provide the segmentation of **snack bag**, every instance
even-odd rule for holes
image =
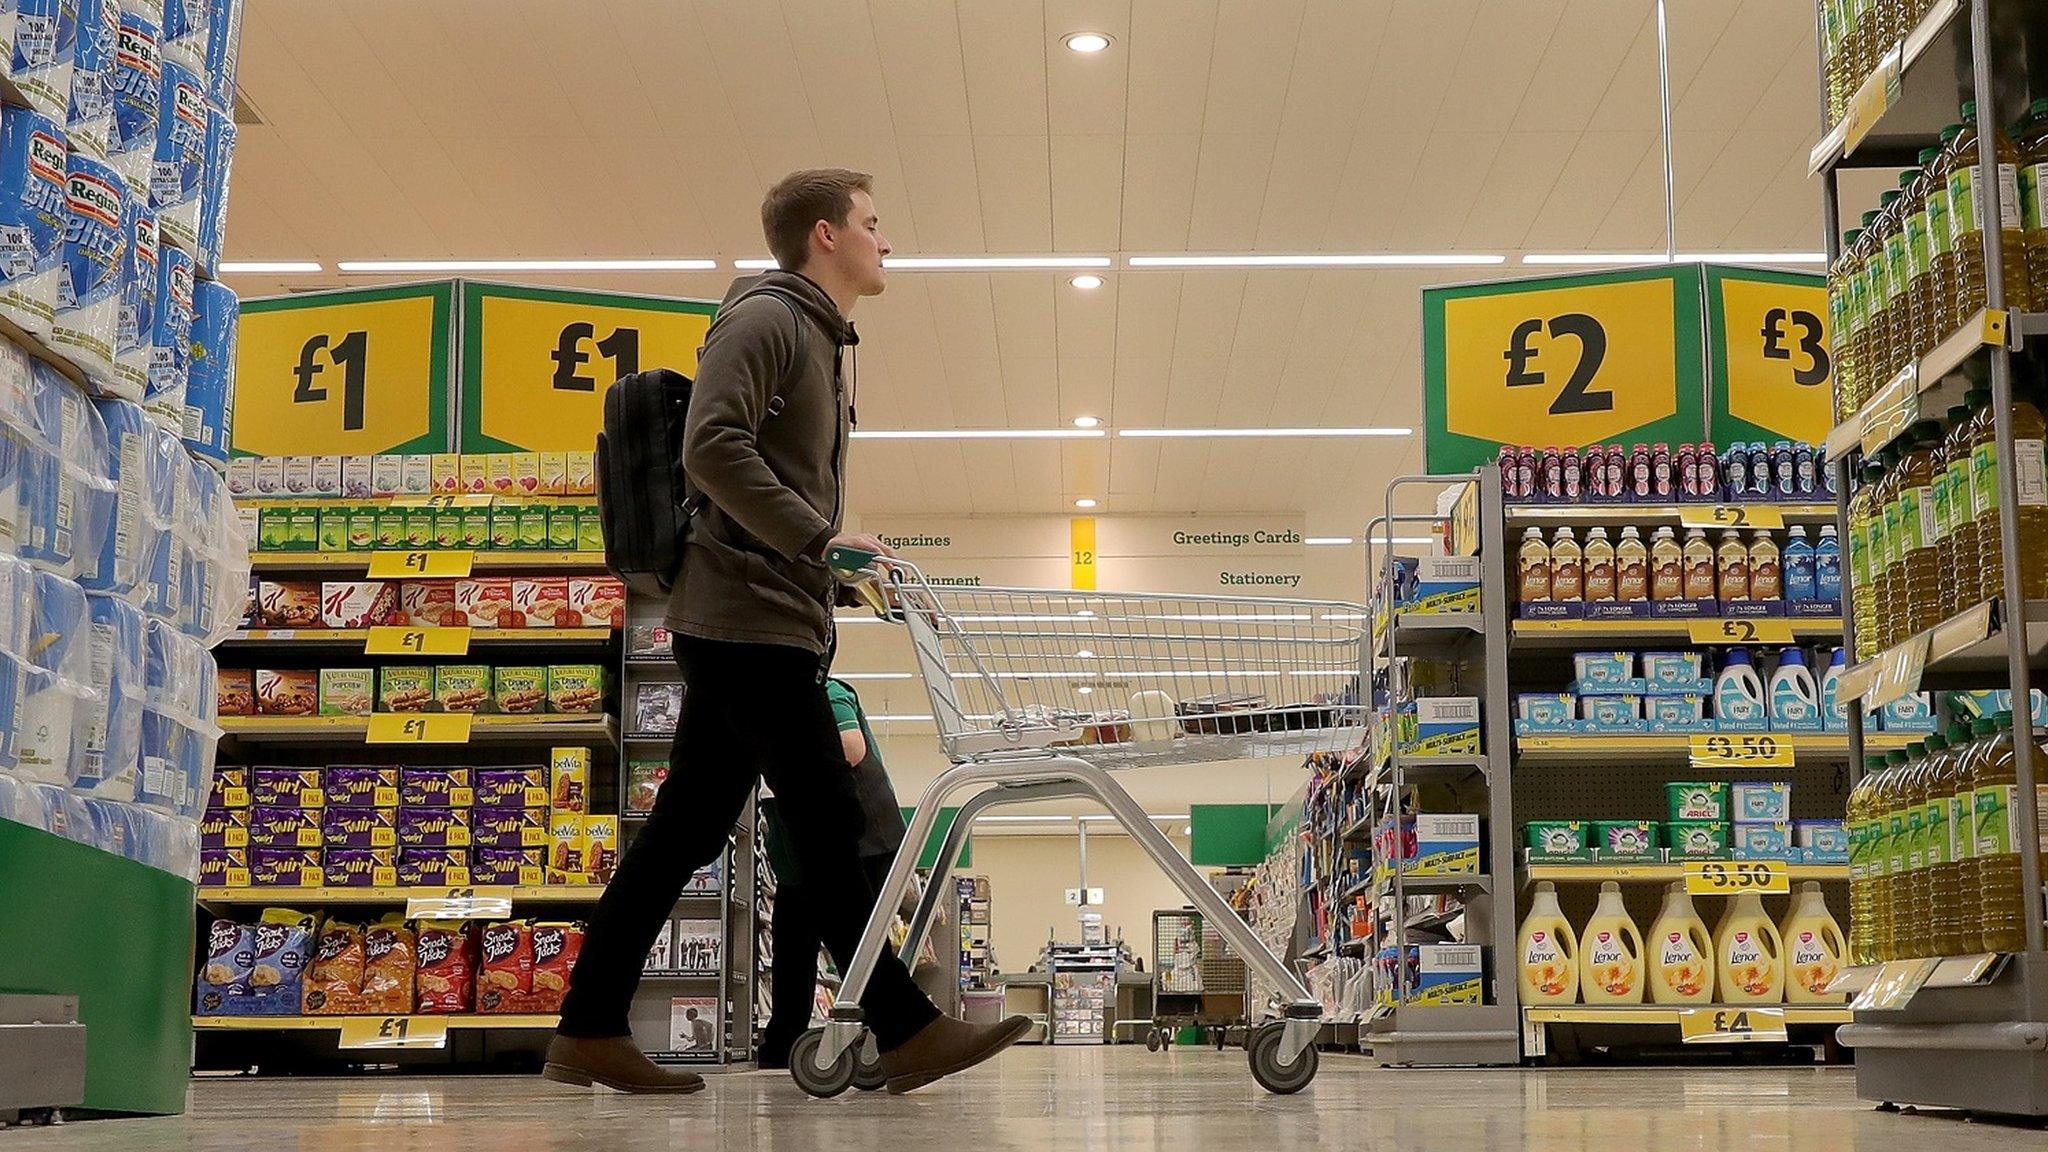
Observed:
[[[570,975],[580,951],[584,927],[579,923],[539,923],[534,926],[531,934],[533,949],[532,995],[523,1011],[545,1014],[559,1013]]]
[[[362,989],[353,1009],[356,1014],[407,1014],[413,1011],[417,963],[415,935],[402,920],[394,917],[369,928],[363,935],[365,971]]]
[[[250,977],[255,961],[254,927],[223,919],[214,921],[208,928],[205,959],[201,967],[196,989],[195,1012],[200,1015],[226,1014],[229,1000],[247,998]]]
[[[313,936],[318,920],[316,916],[285,908],[267,908],[253,928],[253,963],[249,981],[249,996],[241,1010],[244,1015],[297,1015],[300,1010],[307,965],[311,955]]]
[[[486,925],[482,934],[482,961],[476,997],[476,1010],[480,1013],[509,1013],[521,1011],[521,1006],[532,994],[534,969],[534,947],[531,923],[524,921],[512,921]]]
[[[477,941],[467,921],[419,921],[417,938],[418,968],[416,979],[417,1011],[421,1013],[466,1013],[474,1001],[477,970]]]
[[[332,920],[319,933],[317,949],[305,977],[302,1005],[304,1014],[346,1014],[363,981],[365,968],[363,933],[361,926]]]

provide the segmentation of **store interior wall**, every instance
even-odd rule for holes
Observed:
[[[974,837],[972,874],[990,878],[992,895],[992,936],[1000,972],[1023,972],[1037,959],[1050,931],[1059,942],[1079,942],[1078,909],[1064,902],[1065,889],[1080,886],[1078,835],[979,834]],[[1098,909],[1113,941],[1121,931],[1127,947],[1153,971],[1152,911],[1181,908],[1189,902],[1129,836],[1090,831],[1088,846],[1089,885],[1104,889],[1105,902]],[[1169,827],[1169,837],[1180,852],[1189,850],[1184,823]]]

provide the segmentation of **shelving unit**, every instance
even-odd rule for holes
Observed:
[[[1576,647],[1603,642],[1618,643],[1688,643],[1695,624],[1723,625],[1720,619],[1700,621],[1676,619],[1538,621],[1517,619],[1511,625],[1513,643],[1519,647]],[[1794,638],[1811,640],[1838,637],[1842,628],[1841,617],[1773,618],[1789,625]]]
[[[602,645],[612,642],[616,633],[611,628],[478,628],[469,630],[468,641],[470,645]],[[255,644],[280,644],[307,647],[360,647],[371,637],[368,629],[340,629],[308,628],[304,629],[245,629],[229,636],[221,643],[228,646]]]
[[[393,1017],[311,1016],[193,1016],[193,1029],[204,1032],[255,1031],[306,1031],[339,1030],[351,1021],[380,1022],[387,1020],[404,1020],[443,1024],[450,1030],[553,1030],[558,1020],[556,1015],[472,1014],[413,1014]]]
[[[535,571],[568,570],[603,571],[605,560],[603,552],[500,551],[474,551],[471,566],[475,571]],[[322,571],[366,571],[376,553],[367,551],[339,552],[272,552],[251,552],[253,570],[260,572]]]
[[[2027,701],[2047,643],[2041,605],[2020,599],[2022,568],[2041,561],[2019,551],[2019,483],[2012,418],[2015,352],[2039,352],[2048,317],[2008,310],[2001,228],[1982,228],[1985,308],[1882,386],[1828,436],[1828,457],[1836,471],[1840,522],[1846,525],[1856,458],[1877,451],[1924,414],[1940,414],[1970,382],[1989,383],[1993,412],[2004,596],[1989,610],[1977,605],[1849,670],[1841,692],[1875,704],[1935,681],[2010,689],[2016,701]],[[1900,961],[1846,973],[1839,986],[1878,990],[1903,978],[1902,994],[1861,996],[1838,1041],[1856,1050],[1857,1094],[1867,1100],[2036,1116],[2048,1115],[2048,950],[2044,950],[2041,862],[2026,846],[2041,843],[2035,804],[2014,804],[2026,930],[2025,952],[1969,966],[1968,981],[1930,979],[1929,962]],[[2028,95],[2039,94],[2048,1],[1938,0],[1868,76],[1859,78],[1846,116],[1812,149],[1811,170],[1823,178],[1823,218],[1830,264],[1840,258],[1843,172],[1848,168],[1913,168],[1918,150],[1932,146],[1957,105],[1975,96],[1978,170],[1995,169],[1997,128],[2016,119]],[[2030,740],[2014,742],[2018,795],[2031,796],[2044,769]],[[1982,220],[2001,219],[2000,180],[1978,181]],[[1852,774],[1871,744],[1855,707],[1849,731]],[[1845,621],[1844,645],[1856,652],[1857,621]]]
[[[1111,1016],[1114,1011],[1120,958],[1115,944],[1054,944],[1051,951],[1049,966],[1052,978],[1049,1024],[1053,1045],[1108,1043]]]
[[[1517,739],[1519,766],[1606,764],[1683,764],[1689,761],[1692,734],[1616,734],[1590,735],[1523,736]],[[1823,757],[1836,762],[1845,761],[1851,751],[1848,733],[1774,733],[1761,733],[1792,749],[1796,756]],[[1876,733],[1867,738],[1864,746],[1876,752],[1906,747],[1921,735],[1904,733]]]
[[[616,721],[608,714],[542,714],[522,715],[476,714],[472,717],[470,741],[527,742],[583,742],[611,744],[616,738]],[[229,716],[219,718],[224,734],[245,741],[282,742],[330,742],[367,736],[371,718],[358,716]]]

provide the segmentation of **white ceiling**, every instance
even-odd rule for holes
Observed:
[[[1646,251],[1665,243],[1655,26],[1650,0],[330,0],[250,0],[240,84],[265,124],[242,132],[229,237],[231,259],[607,257],[757,257],[759,193],[789,168],[830,163],[873,171],[885,227],[900,254],[1386,251]],[[895,274],[888,294],[860,306],[863,423],[871,427],[1046,427],[1089,413],[1118,426],[1419,424],[1419,288],[1525,268],[1500,269],[1109,272],[1103,289],[1083,293],[1055,272]],[[984,444],[864,442],[853,465],[854,509],[896,515],[1066,511],[1076,496],[1103,497],[1101,512],[1301,511],[1311,532],[1355,534],[1390,475],[1420,469],[1420,436],[1405,440]],[[1820,248],[1819,189],[1804,173],[1816,126],[1812,5],[1806,0],[1672,0],[1678,248],[1685,251],[1811,251]],[[716,297],[731,272],[552,276],[560,284]],[[244,295],[375,281],[334,275],[233,278]],[[1072,54],[1060,38],[1085,28],[1116,38],[1098,57]]]

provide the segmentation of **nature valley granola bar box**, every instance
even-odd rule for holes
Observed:
[[[322,668],[319,674],[319,714],[325,716],[367,716],[371,714],[375,693],[375,670],[368,668]]]
[[[553,665],[548,668],[548,701],[550,710],[559,713],[595,713],[603,710],[605,676],[602,666],[593,665]]]
[[[434,669],[430,666],[394,666],[381,668],[378,677],[378,710],[389,712],[424,712],[434,698]]]

